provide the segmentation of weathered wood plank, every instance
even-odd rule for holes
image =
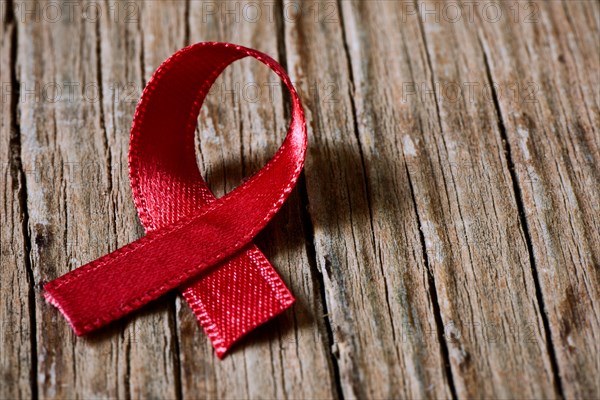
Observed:
[[[14,42],[16,33],[13,14],[8,3],[0,1],[0,20],[2,24],[0,31],[0,193],[2,211],[0,215],[0,382],[0,398],[31,398],[34,392],[31,384],[35,353],[31,346],[32,325],[30,301],[33,289],[28,274],[28,242],[26,236],[24,206],[22,201],[25,197],[24,176],[21,166],[19,136],[14,113],[18,96],[16,84],[13,80]]]
[[[209,397],[236,398],[335,398],[333,375],[330,365],[327,334],[323,321],[320,292],[304,243],[305,239],[298,192],[296,189],[281,211],[257,240],[257,244],[276,268],[297,299],[296,306],[245,339],[222,361],[216,361],[211,347],[185,303],[178,299],[178,319],[181,327],[182,395],[193,399],[200,392]],[[230,66],[214,85],[201,111],[198,133],[198,160],[203,174],[217,197],[231,190],[247,177],[258,171],[279,148],[289,124],[280,79],[259,61],[247,59]],[[189,16],[189,37],[191,41],[227,41],[258,49],[279,60],[281,41],[281,14],[277,5],[267,2],[241,2],[237,1],[210,3],[191,1]]]
[[[27,186],[27,209],[29,216],[29,230],[31,237],[31,261],[36,283],[36,332],[38,347],[38,363],[37,380],[41,397],[66,397],[73,393],[90,396],[105,394],[116,395],[109,365],[115,366],[117,361],[109,356],[110,338],[100,335],[93,339],[76,340],[73,333],[55,308],[46,303],[41,295],[41,283],[54,278],[107,251],[112,240],[111,223],[104,220],[105,216],[92,210],[109,206],[103,202],[101,191],[107,184],[99,107],[84,94],[82,85],[96,83],[95,26],[76,18],[67,21],[51,22],[44,18],[34,19],[19,18],[17,60],[20,91],[19,105],[23,166],[28,173]],[[94,234],[109,240],[105,241],[94,240]]]
[[[36,307],[38,358],[37,380],[41,397],[142,397],[146,395],[174,397],[177,389],[173,381],[173,354],[167,346],[170,341],[168,305],[154,305],[150,316],[134,316],[137,322],[123,331],[123,322],[88,337],[76,339],[59,312],[43,300],[39,285],[136,238],[141,234],[130,205],[130,199],[125,162],[116,169],[113,160],[123,160],[127,146],[128,128],[117,133],[106,126],[105,113],[111,114],[114,99],[104,97],[111,89],[102,77],[98,15],[110,16],[117,25],[124,14],[113,14],[108,3],[93,3],[99,13],[95,15],[83,14],[84,5],[70,14],[63,14],[58,21],[47,18],[19,19],[18,62],[21,93],[19,106],[23,162],[24,168],[33,175],[27,182],[27,205],[32,243],[31,256],[36,282]],[[140,351],[144,356],[135,359],[137,346],[132,345],[132,331],[139,319],[138,342],[148,346]],[[165,321],[146,328],[143,322],[149,319]],[[148,365],[153,365],[152,374],[143,374]],[[139,78],[141,72],[138,67],[133,74]],[[156,375],[165,377],[163,381],[153,379]]]
[[[363,92],[364,87],[354,87],[344,36],[341,11],[331,2],[302,2],[302,11],[292,14],[296,2],[287,4],[290,13],[286,21],[286,45],[289,69],[305,102],[310,129],[310,150],[307,161],[306,176],[318,266],[326,283],[327,304],[335,342],[335,354],[344,395],[350,398],[447,398],[451,397],[430,291],[430,281],[423,257],[418,223],[404,161],[397,143],[396,120],[392,125],[364,127],[369,116],[364,109],[355,114],[354,107],[363,107],[362,102],[372,102],[385,113],[393,113],[396,105],[380,97],[386,87],[393,87],[394,83],[375,79],[368,95]],[[385,60],[385,53],[377,53],[375,43],[370,43],[372,54],[351,54],[359,65],[380,57]],[[373,11],[385,17],[384,2],[368,2]],[[356,80],[356,85],[368,85],[362,76]],[[342,2],[343,6],[360,6],[359,2]],[[368,45],[352,37],[353,46]],[[373,129],[377,136],[371,136],[367,129]],[[373,26],[379,34],[385,32]],[[364,18],[370,14],[364,9]]]
[[[342,2],[345,31],[355,87],[352,93],[355,104],[358,142],[363,155],[373,223],[373,232],[363,223],[354,236],[369,238],[373,235],[380,257],[366,261],[365,265],[382,265],[386,277],[400,274],[397,282],[390,282],[389,292],[396,293],[407,283],[405,271],[421,264],[411,259],[397,259],[399,250],[386,252],[390,244],[419,227],[422,232],[426,258],[435,286],[431,301],[440,311],[446,342],[437,344],[438,336],[425,334],[432,323],[426,312],[408,321],[421,340],[428,340],[433,348],[447,346],[454,385],[459,396],[472,397],[482,393],[498,397],[554,397],[553,376],[544,341],[544,333],[536,300],[525,240],[519,225],[513,222],[518,213],[506,164],[493,106],[476,104],[453,104],[431,97],[402,99],[405,83],[421,84],[435,93],[432,83],[439,80],[465,82],[470,70],[481,83],[486,82],[482,53],[461,39],[462,31],[445,23],[421,24],[418,17],[403,21],[404,3],[388,2],[365,3]],[[399,241],[398,245],[421,255],[421,242]],[[417,302],[413,299],[402,303],[392,303],[401,315]],[[407,219],[407,204],[418,209],[418,218]],[[370,385],[381,385],[381,380],[374,376]],[[311,36],[303,41],[312,44],[316,40]],[[380,291],[386,286],[381,284],[375,287]],[[323,181],[321,173],[314,181]],[[352,126],[341,132],[352,132]],[[354,309],[365,307],[359,303]]]
[[[521,11],[536,11],[530,23],[513,24],[503,21],[497,24],[478,23],[478,33],[489,62],[492,79],[502,85],[508,82],[522,82],[526,97],[515,103],[508,97],[499,97],[500,112],[510,147],[540,285],[565,398],[596,398],[600,396],[600,336],[600,225],[598,218],[600,207],[600,76],[599,44],[600,24],[600,8],[597,2],[577,1],[534,2],[535,9],[528,9],[521,3]]]
[[[113,206],[113,215],[105,215],[106,219],[113,219],[117,248],[143,236],[144,232],[138,220],[130,189],[127,164],[129,143],[129,133],[135,109],[143,88],[151,74],[145,67],[149,59],[153,60],[155,51],[162,55],[161,38],[166,35],[146,29],[162,27],[166,25],[182,26],[185,6],[183,2],[164,4],[156,2],[149,3],[124,1],[116,3],[106,1],[105,7],[112,7],[115,11],[103,14],[99,28],[100,63],[99,78],[103,87],[102,106],[107,163],[110,167],[110,190],[106,195]],[[174,313],[174,300],[172,296],[168,296],[150,305],[142,312],[128,318],[123,335],[123,354],[116,371],[120,382],[126,389],[119,397],[146,398],[177,398],[179,394],[179,355]],[[176,35],[184,30],[170,29],[170,35]],[[153,36],[158,40],[152,43],[145,42]]]

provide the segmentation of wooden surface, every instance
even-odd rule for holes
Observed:
[[[458,7],[457,2],[355,1],[139,1],[75,3],[4,0],[0,2],[1,153],[0,398],[404,398],[545,398],[590,399],[600,397],[600,26],[600,7],[597,1],[470,2]],[[256,240],[298,299],[294,308],[250,334],[220,362],[184,301],[174,292],[100,332],[77,339],[61,315],[42,298],[42,284],[144,235],[130,193],[127,166],[129,128],[142,88],[160,63],[179,48],[199,41],[229,41],[272,54],[289,72],[307,109],[310,143],[304,175],[286,205]],[[290,104],[276,76],[255,60],[243,60],[228,68],[215,84],[198,120],[197,143],[198,165],[215,193],[221,195],[261,168],[281,143],[287,127]]]

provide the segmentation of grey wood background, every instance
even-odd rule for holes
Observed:
[[[4,0],[0,2],[1,151],[0,398],[403,398],[591,399],[600,397],[600,9],[598,1],[387,1],[112,1],[81,2]],[[291,310],[252,333],[220,362],[184,301],[175,292],[89,337],[76,338],[61,315],[42,299],[42,284],[142,236],[129,186],[127,167],[128,138],[135,105],[151,73],[174,51],[199,41],[229,41],[271,54],[288,70],[304,102],[309,122],[310,145],[303,177],[283,209],[256,240],[298,299]],[[198,165],[216,194],[223,195],[260,168],[277,149],[286,131],[289,104],[277,77],[256,61],[242,60],[221,75],[202,110],[197,133]]]

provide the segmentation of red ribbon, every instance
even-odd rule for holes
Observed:
[[[44,286],[46,299],[63,313],[77,335],[82,335],[101,327],[139,308],[175,288],[179,288],[208,335],[219,357],[223,356],[233,343],[250,330],[293,305],[294,299],[270,263],[251,241],[281,207],[295,185],[304,163],[307,142],[305,116],[299,98],[288,76],[279,64],[268,56],[257,51],[232,44],[208,42],[193,45],[178,51],[159,67],[146,86],[135,113],[130,139],[129,160],[130,181],[137,210],[147,235],[142,238],[54,280]],[[292,113],[290,126],[284,142],[273,158],[260,171],[230,193],[216,199],[203,180],[196,164],[194,133],[200,108],[208,91],[220,73],[231,63],[249,55],[261,61],[279,75],[291,93]]]

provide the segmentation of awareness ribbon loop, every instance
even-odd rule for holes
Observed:
[[[218,356],[222,357],[232,344],[250,330],[285,310],[293,304],[294,298],[270,263],[251,241],[281,207],[296,183],[304,164],[307,142],[305,115],[299,97],[284,69],[272,58],[255,50],[227,43],[207,42],[189,46],[175,53],[158,68],[146,86],[136,110],[131,131],[129,155],[130,184],[140,219],[146,231],[146,236],[54,280],[44,286],[44,297],[62,312],[77,335],[83,335],[122,317],[175,288],[179,289],[209,336]],[[291,94],[291,121],[286,138],[274,157],[257,173],[225,196],[216,199],[201,176],[196,163],[194,137],[197,118],[206,94],[220,73],[231,63],[247,56],[253,57],[270,67],[282,80]]]

